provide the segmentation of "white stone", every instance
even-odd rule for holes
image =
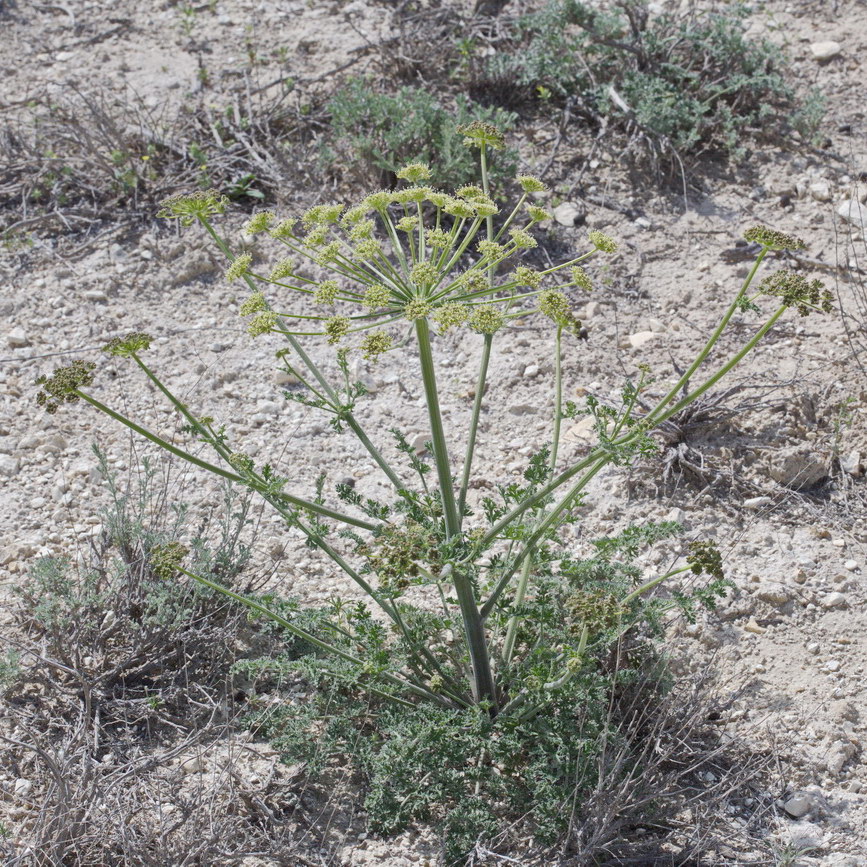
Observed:
[[[640,331],[629,336],[629,343],[632,348],[638,349],[655,340],[659,337],[659,334],[653,331]]]
[[[0,454],[0,474],[8,476],[12,476],[18,473],[20,465],[18,458],[10,455]]]
[[[822,180],[812,183],[809,188],[810,196],[815,200],[821,202],[827,202],[832,200],[832,193],[830,185],[827,181]]]
[[[795,489],[802,489],[811,487],[817,484],[827,477],[829,470],[829,464],[826,456],[816,452],[813,448],[796,448],[776,453],[770,469],[770,474],[779,484]]]
[[[6,344],[11,348],[22,348],[30,346],[31,343],[22,327],[16,327],[6,334]]]
[[[846,598],[844,594],[839,592],[832,592],[825,595],[820,601],[821,606],[826,609],[830,609],[842,607],[846,606]]]
[[[560,224],[569,227],[573,227],[583,221],[585,214],[584,209],[575,203],[571,202],[563,202],[552,211],[554,219]]]
[[[204,770],[204,763],[200,757],[194,757],[181,762],[181,769],[184,774],[188,775],[200,772]]]
[[[523,373],[524,378],[535,378],[540,373],[540,369],[538,365],[534,364],[531,364],[526,366]]]
[[[845,221],[854,225],[862,227],[867,227],[867,205],[863,205],[856,197],[845,201],[838,207],[837,214]]]
[[[841,469],[846,473],[853,476],[860,476],[862,472],[862,457],[859,451],[855,450],[839,458]]]
[[[826,62],[838,56],[842,50],[842,45],[835,41],[828,40],[812,43],[810,47],[811,52],[814,59],[820,62]]]
[[[750,618],[750,620],[744,625],[743,629],[747,632],[758,635],[764,634],[766,631],[766,629],[759,625],[755,619],[756,618]]]
[[[773,502],[772,498],[765,496],[758,496],[760,497],[749,498],[743,501],[743,507],[747,509],[755,510],[772,503]]]
[[[89,301],[99,303],[104,303],[108,301],[108,297],[104,291],[100,290],[88,290],[84,292],[84,298]]]

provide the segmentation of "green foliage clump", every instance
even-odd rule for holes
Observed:
[[[336,91],[327,106],[331,116],[331,134],[323,153],[324,164],[333,167],[347,163],[366,166],[367,177],[382,180],[380,173],[397,173],[406,163],[421,162],[433,168],[437,183],[447,189],[458,186],[476,172],[476,160],[456,133],[458,127],[479,121],[495,125],[505,133],[515,126],[516,115],[500,108],[487,107],[461,96],[457,97],[453,110],[449,110],[431,90],[404,86],[393,94],[377,93],[365,80],[355,79]],[[513,175],[517,160],[516,151],[509,149],[500,154],[491,179],[496,183]]]
[[[783,54],[771,41],[747,38],[744,20],[751,10],[742,4],[728,3],[703,10],[651,12],[647,0],[629,0],[597,8],[576,0],[552,0],[540,11],[520,18],[514,31],[512,50],[502,51],[486,62],[482,74],[501,90],[508,84],[517,84],[527,95],[534,93],[556,98],[577,100],[577,108],[596,117],[609,116],[617,125],[636,128],[683,153],[720,149],[736,159],[743,155],[745,137],[759,134],[764,127],[778,132],[781,125],[796,129],[809,140],[814,137],[822,111],[815,99],[809,101],[809,110],[796,110],[795,95],[780,71]]]

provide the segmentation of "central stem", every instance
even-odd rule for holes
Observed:
[[[460,533],[460,520],[441,415],[428,324],[424,317],[414,321],[419,349],[422,376],[430,423],[432,443],[440,490],[447,540]],[[486,639],[483,619],[480,613],[470,577],[466,572],[448,567],[443,571],[442,578],[450,577],[454,585],[459,604],[472,666],[472,693],[475,702],[490,701],[492,713],[496,713],[496,696]]]

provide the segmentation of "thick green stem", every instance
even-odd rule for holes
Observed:
[[[416,319],[416,332],[419,349],[422,375],[429,417],[434,456],[440,488],[447,539],[460,534],[460,522],[440,409],[428,324],[425,318]],[[486,700],[490,702],[494,713],[496,708],[496,696],[483,622],[469,576],[459,570],[454,570],[451,576],[458,599],[473,670],[472,692],[475,702]]]
[[[458,510],[461,523],[463,519],[475,448],[480,415],[486,384],[487,373],[491,354],[493,335],[485,335],[469,431],[458,505]]]

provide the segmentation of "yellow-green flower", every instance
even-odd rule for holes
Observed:
[[[240,306],[239,313],[242,317],[265,311],[269,309],[268,304],[263,293],[258,290],[250,295]]]
[[[416,183],[431,179],[431,172],[429,166],[420,162],[413,162],[406,165],[396,173],[397,178],[406,180],[412,183]]]
[[[524,192],[528,193],[537,192],[543,192],[547,190],[545,183],[535,176],[527,175],[519,175],[516,179],[522,188]]]
[[[591,292],[593,288],[592,282],[589,276],[583,268],[577,266],[571,267],[572,284]]]
[[[249,321],[247,330],[250,335],[254,337],[271,332],[277,324],[277,315],[270,311],[258,313]]]
[[[468,324],[471,329],[477,333],[488,335],[493,334],[502,328],[505,323],[505,318],[502,312],[492,304],[475,307],[468,318]]]
[[[524,286],[535,290],[540,287],[543,277],[541,273],[535,270],[525,266],[520,266],[515,269],[511,276],[511,280],[520,286]]]
[[[289,256],[280,260],[273,268],[269,276],[270,281],[278,281],[287,277],[294,277],[295,262]]]
[[[617,243],[613,238],[599,231],[594,230],[589,233],[589,240],[598,251],[609,253],[614,253],[617,249]]]
[[[522,229],[516,228],[512,228],[509,233],[516,248],[519,249],[529,249],[537,247],[537,240],[528,232]]]
[[[326,321],[324,332],[328,339],[328,343],[333,345],[339,342],[349,333],[350,327],[350,319],[340,316],[335,316]]]
[[[389,305],[391,301],[391,292],[384,284],[374,284],[367,289],[362,300],[362,306],[369,310],[375,310]]]
[[[383,331],[379,331],[368,334],[361,343],[361,348],[364,359],[376,362],[382,354],[386,352],[391,348],[393,341],[390,335]]]
[[[225,277],[230,283],[247,273],[252,262],[252,254],[248,253],[237,256],[225,272]]]
[[[243,231],[247,234],[254,235],[268,230],[271,224],[276,218],[275,214],[271,211],[262,211],[254,214],[243,226]]]
[[[404,308],[404,315],[407,320],[414,321],[423,318],[431,311],[431,306],[429,302],[420,298],[413,298],[408,302]]]
[[[327,280],[320,283],[314,294],[314,302],[322,304],[333,305],[336,301],[339,290],[338,284],[336,280]]]
[[[466,305],[451,302],[436,308],[431,315],[432,320],[436,323],[439,333],[442,334],[446,333],[450,328],[462,325],[466,322],[470,312],[470,308]]]

